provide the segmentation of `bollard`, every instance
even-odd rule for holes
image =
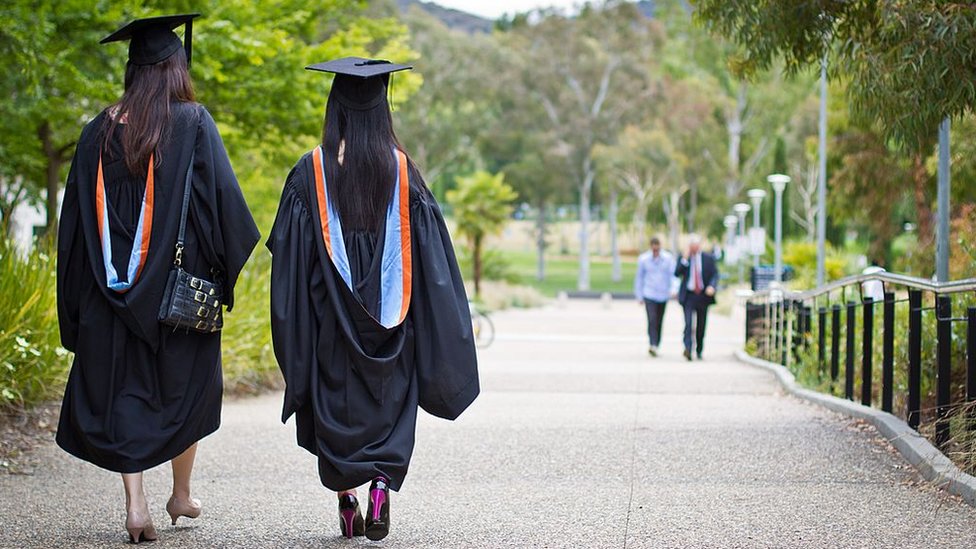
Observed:
[[[818,311],[818,378],[821,378],[826,368],[826,329],[827,307],[820,307]]]
[[[909,293],[909,305],[910,309],[909,316],[908,383],[907,422],[912,428],[917,430],[920,422],[921,362],[922,314],[922,291],[911,289]]]
[[[612,294],[608,292],[603,292],[600,297],[601,304],[602,304],[604,309],[610,309],[612,305]]]
[[[864,302],[862,336],[862,379],[861,404],[867,406],[871,406],[872,400],[873,352],[874,308],[874,300],[870,297],[865,297]]]
[[[951,346],[952,330],[952,301],[950,296],[937,296],[936,301],[937,333],[937,365],[936,424],[935,441],[938,448],[943,448],[950,438],[950,424],[949,420],[951,396],[951,382],[952,350]]]
[[[841,306],[838,304],[832,307],[831,360],[831,378],[832,382],[836,382],[839,376],[840,342],[841,310]],[[833,384],[832,391],[833,393]]]
[[[559,291],[557,294],[557,306],[560,308],[565,308],[568,302],[568,293],[565,291]]]
[[[853,401],[854,397],[854,385],[855,365],[854,361],[855,345],[856,317],[857,303],[853,301],[849,301],[847,306],[846,331],[845,382],[845,398]]]
[[[895,320],[895,293],[887,292],[884,296],[883,323],[884,332],[883,337],[882,386],[882,410],[891,414],[893,406],[893,383]]]

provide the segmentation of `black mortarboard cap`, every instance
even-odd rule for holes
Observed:
[[[134,20],[100,41],[101,44],[117,41],[129,40],[129,62],[136,65],[150,65],[158,63],[170,57],[181,47],[185,47],[188,67],[190,63],[192,50],[192,20],[200,15],[199,13],[168,15]],[[183,43],[173,30],[184,23],[186,27]]]
[[[336,75],[330,94],[346,106],[353,109],[362,110],[370,109],[380,104],[386,93],[391,73],[412,69],[412,66],[392,63],[390,61],[369,59],[357,57],[347,57],[330,61],[306,66],[307,70],[332,73]]]

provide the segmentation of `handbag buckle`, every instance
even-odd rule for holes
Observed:
[[[208,312],[206,307],[202,306],[198,309],[197,315],[198,317],[207,318],[207,314]]]
[[[206,328],[206,322],[202,320],[197,322],[196,327],[197,330],[202,331]]]
[[[193,277],[190,281],[190,287],[197,290],[202,290],[203,288],[203,282],[200,278]]]
[[[194,296],[194,300],[201,303],[206,303],[207,301],[207,296],[204,292],[200,291],[196,291]]]
[[[178,242],[176,245],[174,261],[174,265],[181,268],[182,259],[182,255],[184,247],[182,243]]]

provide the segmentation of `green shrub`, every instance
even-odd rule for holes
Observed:
[[[793,267],[795,274],[794,278],[790,283],[791,287],[797,289],[807,289],[815,286],[816,276],[817,252],[815,243],[803,241],[789,241],[783,245],[783,264]],[[828,245],[827,250],[827,256],[825,260],[825,271],[827,280],[837,280],[851,273],[850,258]]]
[[[57,322],[55,258],[48,245],[39,245],[25,254],[7,239],[0,239],[0,411],[11,411],[58,397],[61,393],[70,363],[70,353],[61,347]]]
[[[521,278],[513,268],[511,261],[505,252],[493,249],[485,249],[482,253],[482,276],[484,280],[506,282],[510,284],[520,284]],[[457,257],[462,276],[466,280],[473,280],[473,274],[472,255],[468,246],[456,246]]]
[[[831,380],[830,375],[832,327],[831,314],[828,310],[825,326],[827,346],[824,365],[819,364],[817,342],[819,332],[818,315],[814,314],[807,348],[794,355],[790,368],[799,383],[808,388],[843,398],[845,390],[846,358],[846,305],[842,311],[839,352],[839,371],[836,381]],[[976,435],[968,430],[966,413],[962,409],[965,396],[966,344],[966,322],[955,322],[952,326],[953,332],[952,339],[953,373],[951,402],[956,404],[951,431],[954,443],[947,453],[959,464],[971,471],[976,464]],[[936,351],[936,318],[932,296],[926,293],[922,320],[920,433],[931,438],[934,432],[937,374]],[[909,310],[906,302],[896,304],[895,323],[893,385],[893,415],[907,419],[908,365],[908,336]],[[872,405],[880,409],[882,397],[883,305],[875,304],[874,311],[873,363],[871,373]],[[856,316],[854,338],[854,401],[861,402],[863,367],[863,307],[858,306]],[[970,294],[958,294],[953,297],[953,316],[961,316],[967,307],[975,305]],[[902,300],[907,296],[900,294],[897,299]],[[838,299],[837,304],[846,304]]]
[[[259,245],[242,272],[235,288],[235,302],[233,311],[225,316],[225,326],[222,337],[223,365],[225,385],[225,391],[231,394],[257,394],[268,388],[277,388],[281,386],[282,380],[273,352],[270,328],[270,282],[271,256],[264,247]]]

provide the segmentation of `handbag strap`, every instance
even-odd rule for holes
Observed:
[[[181,215],[177,241],[175,246],[174,265],[181,268],[182,258],[182,254],[184,249],[186,224],[189,204],[192,187],[192,178],[195,159],[196,133],[194,131],[194,144],[191,150],[191,156],[185,178],[184,191],[182,200]],[[198,117],[200,115],[198,107]]]

